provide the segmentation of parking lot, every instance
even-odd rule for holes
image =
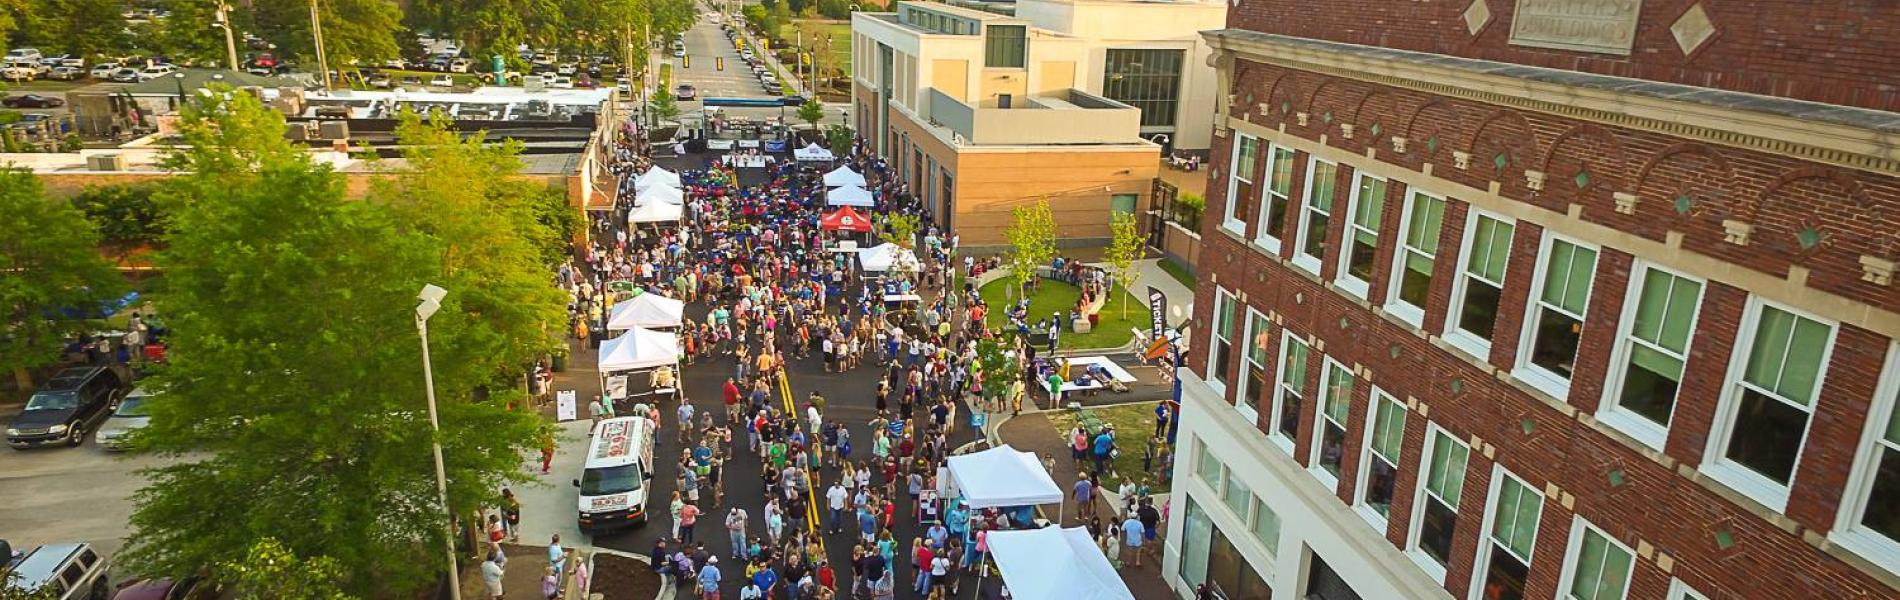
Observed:
[[[148,456],[133,457],[105,451],[89,441],[80,447],[52,446],[28,450],[0,449],[0,517],[0,536],[19,549],[30,549],[44,543],[83,542],[94,544],[104,556],[115,556],[130,533],[129,520],[133,509],[132,496],[143,484],[144,479],[135,473],[142,468],[165,464],[167,459]]]

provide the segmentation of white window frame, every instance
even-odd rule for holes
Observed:
[[[1526,301],[1517,351],[1516,366],[1512,372],[1512,376],[1560,401],[1567,403],[1572,380],[1542,367],[1532,362],[1533,347],[1536,337],[1536,318],[1540,310],[1551,310],[1576,318],[1581,327],[1587,326],[1589,306],[1594,300],[1596,277],[1601,261],[1601,247],[1545,231],[1538,250],[1530,288]],[[1542,300],[1543,288],[1549,277],[1547,261],[1558,240],[1592,252],[1591,276],[1582,315],[1573,315],[1558,307],[1546,305]],[[1581,332],[1576,352],[1580,363],[1583,356]]]
[[[1355,170],[1354,176],[1344,216],[1341,242],[1334,257],[1336,264],[1335,286],[1349,295],[1362,300],[1368,300],[1371,283],[1371,279],[1361,280],[1350,273],[1353,239],[1357,232],[1365,230],[1358,224],[1357,213],[1360,204],[1362,187],[1367,179],[1377,180],[1385,185],[1382,190],[1388,189],[1391,184],[1390,179],[1367,174],[1363,171]],[[1375,229],[1370,231],[1374,238],[1373,257],[1372,261],[1376,268],[1380,246],[1379,231]]]
[[[1667,600],[1711,600],[1708,596],[1694,589],[1680,579],[1672,578],[1667,594]]]
[[[1442,211],[1449,208],[1449,201],[1442,196],[1410,187],[1399,215],[1400,220],[1388,285],[1384,311],[1417,328],[1423,328],[1426,307],[1415,306],[1400,299],[1406,260],[1411,253],[1431,257],[1434,271],[1446,253],[1441,246],[1436,254],[1429,255],[1412,249],[1406,241],[1410,239],[1414,203],[1421,195],[1441,203],[1440,235],[1443,231]]]
[[[1405,544],[1404,554],[1428,576],[1441,585],[1445,583],[1448,565],[1440,565],[1419,545],[1426,508],[1424,503],[1429,493],[1429,476],[1432,457],[1439,450],[1435,443],[1440,433],[1453,443],[1463,447],[1467,450],[1467,463],[1464,468],[1466,472],[1460,476],[1468,479],[1469,465],[1469,444],[1436,423],[1428,422],[1425,441],[1419,455],[1418,470]],[[1460,508],[1463,507],[1461,486]],[[1447,557],[1448,564],[1452,557]]]
[[[1282,419],[1299,419],[1299,414],[1282,414],[1283,396],[1287,391],[1283,384],[1288,366],[1287,353],[1293,343],[1298,343],[1306,349],[1306,356],[1302,366],[1310,365],[1314,355],[1313,346],[1308,339],[1294,333],[1291,328],[1282,327],[1281,342],[1276,353],[1277,362],[1274,372],[1274,390],[1268,438],[1290,456],[1295,452],[1295,441],[1281,432]],[[1313,401],[1314,395],[1311,390],[1304,389],[1304,371],[1300,376],[1301,388],[1301,401],[1309,404]]]
[[[1260,390],[1249,389],[1248,383],[1252,359],[1252,350],[1258,345],[1257,336],[1266,335],[1272,327],[1264,314],[1251,306],[1247,306],[1244,315],[1243,335],[1241,339],[1244,343],[1240,348],[1241,365],[1235,383],[1236,391],[1233,406],[1249,423],[1257,427],[1259,416],[1258,397]],[[1256,333],[1254,327],[1256,315],[1264,328]],[[1260,368],[1264,375],[1266,371],[1263,363]],[[1266,385],[1273,385],[1272,381],[1268,380]]]
[[[1645,286],[1647,272],[1652,270],[1697,283],[1699,287],[1695,310],[1688,325],[1689,335],[1685,343],[1685,352],[1682,356],[1686,367],[1689,349],[1693,348],[1702,305],[1707,295],[1708,281],[1640,260],[1632,267],[1609,364],[1604,394],[1599,403],[1598,420],[1652,449],[1662,451],[1666,443],[1670,426],[1677,411],[1672,409],[1670,423],[1659,425],[1621,406],[1618,401],[1626,383],[1625,378],[1633,344],[1641,343],[1658,352],[1671,353],[1667,350],[1636,340],[1633,336],[1634,321]],[[1681,389],[1675,404],[1680,407]]]
[[[1219,331],[1219,321],[1224,303],[1238,303],[1238,295],[1228,292],[1223,288],[1216,286],[1213,307],[1213,311],[1210,316],[1209,341],[1207,345],[1208,358],[1207,363],[1208,367],[1205,382],[1212,389],[1226,402],[1228,386],[1224,378],[1226,365],[1220,364],[1218,350],[1220,338]],[[1228,340],[1230,352],[1233,346],[1232,341]]]
[[[1242,150],[1247,141],[1253,141],[1256,149],[1256,156],[1262,144],[1260,138],[1243,133],[1238,133],[1232,148],[1228,170],[1226,200],[1221,228],[1245,238],[1246,223],[1238,218],[1236,211],[1241,199],[1236,196],[1238,185],[1242,178],[1239,176]],[[1253,179],[1249,181],[1250,185],[1259,179],[1259,174],[1255,173]]]
[[[1539,504],[1538,535],[1542,534],[1545,523],[1543,516],[1543,505],[1547,500],[1542,491],[1500,464],[1493,464],[1483,519],[1478,538],[1478,547],[1470,579],[1468,594],[1469,600],[1482,600],[1485,577],[1492,552],[1496,551],[1496,544],[1492,538],[1501,491],[1507,478],[1521,484],[1529,492],[1535,495]],[[1530,556],[1513,556],[1522,560],[1527,567],[1534,566],[1536,546],[1533,540]]]
[[[1399,456],[1383,457],[1374,451],[1374,438],[1378,432],[1378,423],[1379,410],[1385,401],[1398,406],[1400,415],[1409,419],[1409,409],[1394,396],[1374,384],[1370,387],[1368,407],[1362,439],[1362,447],[1357,469],[1353,505],[1354,509],[1383,537],[1389,527],[1388,515],[1381,515],[1367,503],[1372,460],[1389,461],[1394,471],[1395,477],[1402,472],[1403,460],[1403,424],[1400,433],[1401,441],[1398,451]],[[1393,504],[1397,504],[1395,497]]]
[[[1867,559],[1890,573],[1900,575],[1900,542],[1860,525],[1868,504],[1880,458],[1885,431],[1896,410],[1900,410],[1900,340],[1891,344],[1874,401],[1870,407],[1834,527],[1828,533],[1831,542]]]
[[[1785,513],[1791,490],[1798,479],[1807,440],[1812,431],[1814,413],[1826,387],[1831,359],[1840,328],[1838,323],[1793,307],[1767,301],[1751,294],[1745,309],[1708,439],[1703,461],[1699,470],[1713,480],[1778,513]],[[1797,446],[1788,484],[1784,485],[1773,481],[1747,467],[1726,459],[1725,452],[1732,435],[1741,396],[1742,379],[1751,353],[1763,308],[1770,307],[1828,326],[1829,330],[1816,378],[1812,402],[1804,409],[1808,414],[1808,421],[1803,425],[1802,440]]]
[[[1458,255],[1454,259],[1454,278],[1445,318],[1446,322],[1442,339],[1455,348],[1475,358],[1482,363],[1488,362],[1492,342],[1460,328],[1459,319],[1465,302],[1464,297],[1469,280],[1474,277],[1469,273],[1467,264],[1476,236],[1476,228],[1479,218],[1488,218],[1511,226],[1513,240],[1518,226],[1516,219],[1480,210],[1472,205],[1468,210]],[[1506,256],[1507,269],[1505,279],[1495,282],[1502,291],[1508,284],[1508,266],[1511,256]],[[1502,319],[1503,302],[1500,298],[1499,314],[1495,318]],[[1497,333],[1494,326],[1493,336]]]
[[[1323,356],[1320,382],[1313,404],[1315,417],[1314,426],[1310,434],[1312,442],[1309,448],[1308,471],[1332,492],[1337,493],[1339,480],[1337,476],[1325,470],[1320,461],[1323,452],[1324,432],[1328,424],[1335,424],[1342,430],[1341,441],[1340,470],[1344,470],[1345,451],[1343,446],[1350,436],[1350,408],[1352,401],[1352,390],[1347,390],[1344,400],[1348,415],[1344,422],[1334,422],[1325,410],[1333,397],[1328,385],[1335,371],[1344,373],[1353,387],[1358,385],[1357,376],[1352,369],[1330,356]]]
[[[1316,210],[1310,207],[1315,189],[1314,176],[1319,164],[1324,163],[1332,166],[1335,181],[1337,176],[1338,163],[1313,156],[1309,156],[1302,197],[1299,207],[1299,213],[1292,225],[1296,228],[1293,252],[1292,265],[1315,276],[1320,276],[1323,257],[1313,257],[1302,252],[1309,236],[1312,235],[1309,218]],[[1331,199],[1335,208],[1324,212],[1328,218],[1328,228],[1337,212],[1338,199],[1335,185]],[[1327,232],[1323,230],[1317,233],[1323,238]]]
[[[1595,526],[1579,514],[1574,518],[1567,545],[1556,598],[1567,600],[1572,597],[1574,578],[1577,572],[1583,538],[1586,531],[1593,531],[1631,556],[1629,572],[1625,574],[1623,589],[1625,600],[1629,599],[1630,585],[1638,565],[1642,562],[1633,549],[1614,536]]]
[[[1260,177],[1264,181],[1264,185],[1257,186],[1261,189],[1261,201],[1256,222],[1257,234],[1253,240],[1254,244],[1271,255],[1278,256],[1282,250],[1282,238],[1268,234],[1267,225],[1272,204],[1271,197],[1279,197],[1283,202],[1281,217],[1285,220],[1284,209],[1292,206],[1291,196],[1282,196],[1272,189],[1274,172],[1278,159],[1278,153],[1282,151],[1287,152],[1286,160],[1290,163],[1297,161],[1297,153],[1294,149],[1276,144],[1268,144],[1265,149],[1266,167]],[[1289,223],[1285,226],[1297,226]]]

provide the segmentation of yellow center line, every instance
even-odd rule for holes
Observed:
[[[815,491],[819,489],[821,468],[808,468],[807,505],[807,531],[812,534],[811,539],[819,545],[820,559],[829,555],[822,534],[818,534],[819,521],[816,506],[818,500]],[[791,419],[794,428],[802,426],[802,419],[796,409],[789,383],[789,370],[780,364],[778,374],[779,390],[786,410],[787,418]],[[807,438],[806,447],[811,456],[823,461],[815,438]],[[808,563],[814,570],[817,564]],[[818,432],[812,432],[813,437],[821,434]],[[801,469],[807,469],[806,465],[800,465]]]

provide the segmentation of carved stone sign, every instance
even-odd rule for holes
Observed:
[[[1516,0],[1516,8],[1512,21],[1510,43],[1518,45],[1623,55],[1630,55],[1642,0]]]

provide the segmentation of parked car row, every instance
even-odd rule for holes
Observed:
[[[46,57],[36,48],[16,48],[8,52],[0,62],[0,79],[15,81],[28,81],[38,79],[73,81],[89,78],[125,83],[142,82],[169,75],[178,71],[178,67],[161,61],[143,60],[107,61],[94,64],[88,69],[85,65],[84,59],[67,55]]]
[[[140,579],[123,582],[115,588],[110,586],[111,561],[88,543],[51,543],[17,554],[5,540],[0,540],[0,594],[12,598],[15,591],[30,594],[48,593],[53,600],[213,600],[224,596],[226,591],[219,585],[201,577],[190,577],[178,581],[170,578]]]

